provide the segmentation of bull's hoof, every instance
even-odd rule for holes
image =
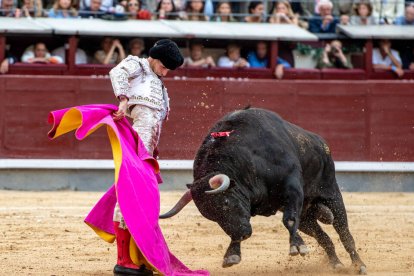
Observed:
[[[360,267],[359,270],[359,274],[362,275],[367,275],[367,271],[366,266],[364,266],[364,265]]]
[[[290,247],[289,254],[291,256],[295,256],[299,254],[299,252],[297,246],[294,245]]]
[[[222,266],[223,268],[230,267],[234,265],[239,264],[241,260],[241,257],[238,255],[231,255],[229,256],[224,258]]]
[[[309,252],[309,250],[305,244],[298,246],[294,245],[290,247],[289,251],[289,255],[291,256],[295,256],[299,254],[302,256],[304,256],[308,254]]]
[[[304,256],[308,254],[309,252],[309,250],[306,245],[300,245],[299,248],[299,252],[301,256]]]

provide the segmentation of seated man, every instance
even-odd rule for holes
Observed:
[[[378,69],[390,70],[397,74],[398,77],[402,77],[404,74],[402,67],[402,62],[399,53],[395,50],[391,48],[391,42],[388,40],[381,40],[379,43],[379,48],[373,49],[372,58],[373,68]]]
[[[0,17],[12,17],[19,18],[21,15],[21,10],[17,8],[17,6],[14,0],[4,0],[0,1]]]
[[[250,67],[250,65],[247,61],[246,59],[242,58],[240,54],[240,49],[242,48],[236,44],[229,44],[227,47],[226,55],[219,58],[218,62],[218,66],[220,67],[237,68],[245,68]]]
[[[259,41],[256,45],[256,51],[253,51],[249,52],[247,59],[249,63],[252,68],[267,68],[268,66],[269,61],[268,52],[268,47],[267,43],[263,41]],[[284,68],[291,68],[291,66],[288,62],[283,59],[279,57],[278,56],[276,63],[277,64],[274,73],[275,77],[279,79],[283,78],[284,70]]]
[[[90,0],[90,6],[87,6],[83,8],[79,11],[79,15],[83,18],[102,18],[102,17],[105,13],[105,12],[101,10],[102,0]]]
[[[21,61],[25,63],[47,63],[58,64],[63,63],[63,59],[58,56],[52,56],[49,52],[44,43],[40,42],[39,42],[34,45],[29,46],[25,51],[21,57]]]
[[[183,66],[190,67],[202,67],[204,68],[209,67],[215,67],[216,65],[214,60],[211,56],[203,57],[203,51],[204,47],[201,42],[192,42],[190,46],[190,56],[185,58]]]
[[[342,45],[341,41],[337,40],[333,40],[331,43],[327,43],[321,56],[319,62],[318,60],[317,68],[321,69],[324,68],[331,68],[348,69],[352,68],[352,66],[344,54],[342,50]]]
[[[332,13],[333,7],[333,5],[331,1],[327,0],[320,0],[317,5],[316,8],[318,12],[319,16],[318,15],[314,17],[309,20],[309,31],[313,33],[335,33],[336,31],[336,26],[339,22],[337,18],[334,17]]]
[[[396,18],[395,23],[395,25],[414,25],[414,4],[409,4],[405,9],[405,16],[403,16]]]

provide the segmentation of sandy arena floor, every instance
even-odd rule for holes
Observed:
[[[102,194],[101,192],[30,192],[0,191],[0,275],[112,275],[112,270],[116,256],[116,247],[101,240],[83,223],[83,218]],[[288,257],[288,234],[281,222],[281,214],[274,217],[256,217],[252,219],[253,233],[251,238],[242,243],[242,264],[225,269],[221,268],[222,258],[230,240],[216,224],[207,220],[200,215],[194,204],[190,204],[177,217],[161,222],[162,229],[172,251],[189,267],[207,269],[214,275],[330,275],[334,273],[327,267],[325,254],[313,238],[302,235],[311,251],[307,257]],[[358,250],[368,269],[369,275],[414,275],[414,193],[348,193],[344,195],[350,223],[350,229],[356,241]],[[331,226],[324,227],[336,245],[338,255],[346,266],[350,266],[350,259],[340,243],[338,237]],[[182,194],[177,192],[162,192],[162,211],[166,211]],[[338,274],[354,274],[353,270],[348,268]]]

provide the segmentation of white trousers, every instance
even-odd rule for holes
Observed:
[[[163,117],[164,117],[162,112],[146,106],[140,105],[135,105],[131,111],[130,117],[133,119],[133,123],[132,128],[137,132],[145,147],[148,153],[148,154],[152,156],[155,148],[158,144],[162,125]],[[114,210],[114,214],[113,221],[119,222],[121,228],[126,229],[126,227],[118,202],[117,203]]]

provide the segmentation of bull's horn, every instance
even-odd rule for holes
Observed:
[[[218,174],[211,178],[210,177],[209,183],[210,187],[214,189],[213,190],[205,191],[205,193],[210,194],[215,194],[220,193],[225,191],[229,188],[230,184],[230,179],[227,175],[223,174]],[[217,184],[220,184],[219,188],[218,186],[217,188]]]
[[[180,212],[192,199],[191,190],[188,190],[180,199],[172,209],[166,213],[159,216],[160,219],[164,219],[172,217]]]

